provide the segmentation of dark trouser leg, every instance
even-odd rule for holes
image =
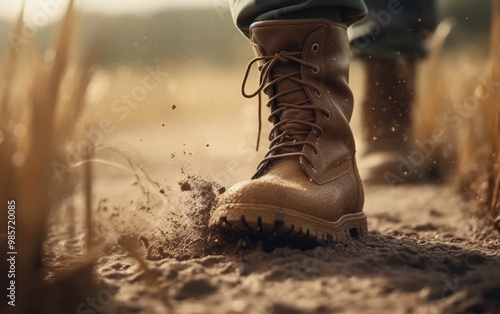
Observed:
[[[426,50],[424,40],[429,33],[433,31],[436,25],[435,6],[435,0],[365,0],[368,7],[368,15],[352,27],[351,47],[354,53],[359,56],[380,59],[388,59],[393,60],[401,56],[410,59],[415,59],[425,56]]]
[[[365,16],[367,11],[363,0],[230,0],[231,9],[235,23],[242,33],[248,36],[249,31],[249,27],[252,23],[257,21],[287,19],[325,18],[348,25],[352,24]]]

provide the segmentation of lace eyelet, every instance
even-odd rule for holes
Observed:
[[[317,74],[319,73],[320,69],[320,67],[318,66],[314,67],[316,68],[311,68],[312,73]]]
[[[316,141],[316,143],[318,143],[321,137],[322,136],[317,134],[319,133],[315,130],[314,132]]]
[[[315,156],[315,157],[319,157],[319,154],[317,150],[314,150],[313,152]]]
[[[313,166],[311,166],[311,169],[315,172],[317,172],[317,169]]]
[[[320,98],[321,96],[322,98],[322,94],[320,90],[315,90],[315,95]]]
[[[311,49],[313,52],[317,52],[319,49],[319,45],[318,43],[314,43],[311,47]]]
[[[325,116],[327,120],[330,120],[331,116],[331,112],[327,109],[327,114]]]

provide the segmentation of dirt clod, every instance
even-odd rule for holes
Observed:
[[[191,190],[191,186],[189,182],[187,181],[183,181],[185,182],[179,182],[179,184],[182,192],[183,191],[189,191]]]

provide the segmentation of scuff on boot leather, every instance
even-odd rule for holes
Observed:
[[[259,116],[260,112],[260,96],[263,91],[269,98],[267,105],[271,111],[269,119],[274,125],[269,135],[270,145],[268,151],[251,180],[236,184],[219,197],[217,208],[211,213],[210,226],[216,226],[243,233],[264,234],[270,237],[305,238],[318,241],[343,241],[367,235],[367,221],[363,212],[364,194],[355,159],[355,145],[349,122],[352,114],[353,100],[352,93],[348,85],[349,59],[349,47],[345,26],[323,19],[285,20],[257,22],[250,27],[250,39],[257,56],[250,62],[244,78],[242,92],[245,97],[259,96]],[[246,93],[245,86],[250,69],[255,63],[259,64],[260,82],[258,89],[252,93]]]

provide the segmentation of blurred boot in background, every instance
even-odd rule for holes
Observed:
[[[366,72],[365,94],[361,104],[364,149],[361,169],[365,182],[380,184],[397,184],[423,181],[430,178],[432,170],[425,167],[417,167],[410,162],[409,157],[413,143],[411,131],[412,125],[412,109],[415,97],[416,65],[426,54],[425,39],[432,32],[436,25],[435,6],[434,0],[366,0],[369,13],[364,19],[354,25],[351,30],[351,48],[354,54],[363,61]]]

